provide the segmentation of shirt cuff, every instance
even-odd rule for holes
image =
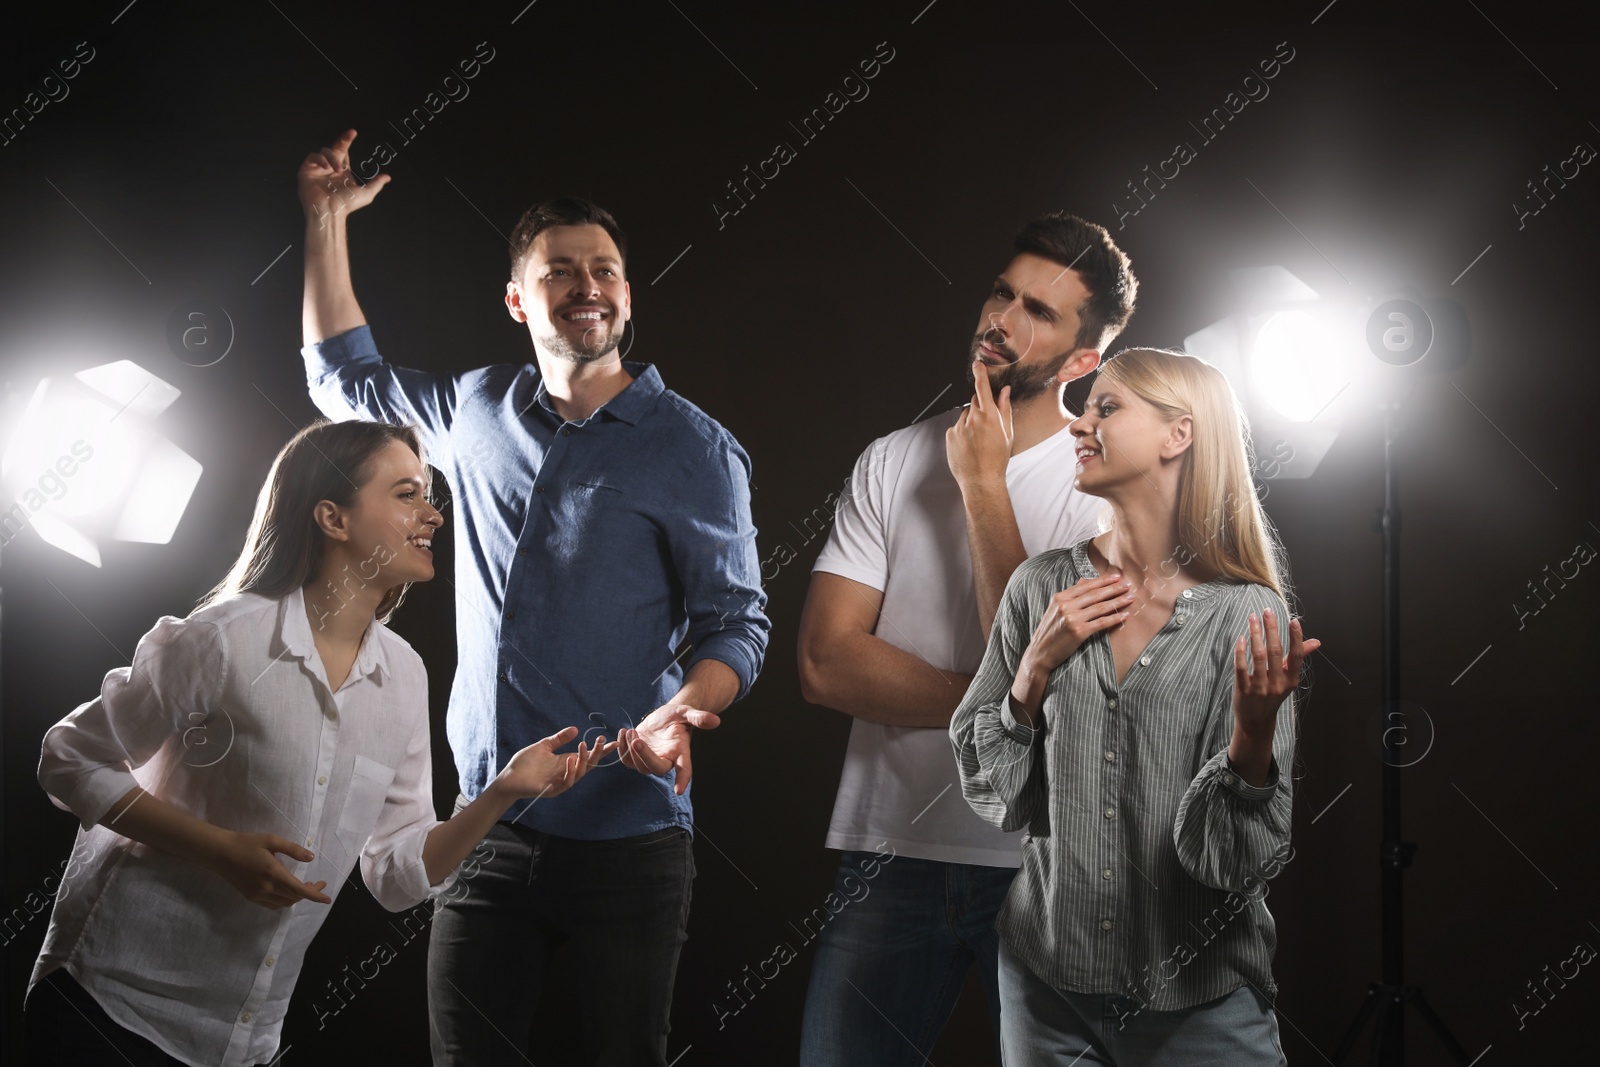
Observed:
[[[684,668],[685,678],[696,663],[705,660],[715,660],[733,671],[740,684],[732,704],[744,698],[752,687],[761,667],[761,660],[749,647],[753,637],[747,638],[736,637],[726,631],[719,631],[701,643]]]
[[[100,823],[118,800],[140,783],[126,767],[98,766],[77,776],[73,788],[49,795],[76,816],[85,832]]]
[[[321,377],[331,369],[346,364],[381,360],[368,325],[364,324],[305,346],[301,350],[305,364],[308,380],[313,381]]]
[[[1000,721],[1003,732],[1012,740],[1024,746],[1030,746],[1038,733],[1038,729],[1023,724],[1016,718],[1012,709],[1013,696],[1008,692],[1000,704]]]
[[[461,864],[454,868],[437,886],[425,886],[426,900],[431,900],[448,894],[461,878]],[[422,880],[426,880],[425,868]]]
[[[1253,801],[1264,801],[1277,794],[1280,779],[1279,768],[1274,755],[1270,760],[1267,781],[1263,786],[1252,785],[1234,770],[1224,749],[1217,760],[1216,776],[1223,786],[1242,799]]]
[[[380,860],[365,852],[361,860],[363,878],[372,894],[387,911],[400,912],[446,895],[458,884],[464,860],[437,885],[430,885],[422,851],[429,832],[442,823],[434,821],[407,840],[396,843],[395,851]]]

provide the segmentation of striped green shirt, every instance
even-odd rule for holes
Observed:
[[[1290,858],[1291,777],[1294,737],[1292,696],[1280,706],[1268,783],[1255,788],[1231,771],[1226,754],[1233,728],[1234,641],[1248,630],[1248,614],[1272,607],[1282,627],[1289,617],[1283,601],[1266,586],[1221,578],[1181,591],[1172,618],[1154,636],[1118,686],[1107,634],[1097,632],[1049,677],[1039,725],[1026,728],[1013,716],[1009,696],[1019,662],[1052,595],[1098,573],[1089,561],[1086,542],[1033,556],[1016,570],[1005,590],[984,659],[950,725],[965,797],[977,814],[1006,831],[1024,829],[1021,869],[996,923],[1009,948],[1044,982],[1073,993],[1124,995],[1153,1010],[1181,1010],[1226,995],[1248,982],[1273,999],[1274,922],[1265,904],[1266,884]]]

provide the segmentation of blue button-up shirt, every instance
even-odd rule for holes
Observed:
[[[417,426],[430,464],[443,473],[453,491],[458,659],[446,724],[464,795],[474,799],[519,748],[570,725],[611,739],[673,696],[688,668],[702,659],[717,659],[737,673],[743,697],[761,669],[769,630],[750,510],[750,461],[731,433],[663,385],[654,365],[623,362],[634,381],[587,419],[570,423],[555,412],[536,365],[497,365],[454,375],[395,368],[379,356],[368,327],[362,326],[303,349],[310,395],[323,414],[337,420],[359,417]],[[504,819],[567,838],[608,839],[643,834],[675,824],[693,830],[690,797],[674,795],[674,774],[656,778],[619,766],[614,756],[559,798],[514,804]]]

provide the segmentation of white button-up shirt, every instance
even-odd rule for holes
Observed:
[[[359,858],[363,880],[382,906],[396,912],[448,891],[457,875],[430,887],[422,858],[424,840],[434,825],[426,669],[410,646],[380,623],[370,625],[349,675],[336,693],[331,692],[299,590],[276,600],[248,593],[206,607],[181,620],[164,616],[138,644],[132,665],[107,673],[99,697],[79,707],[45,734],[38,778],[52,800],[84,824],[57,896],[49,929],[28,988],[62,965],[122,1025],[191,1065],[252,1064],[271,1060],[306,949],[331,907],[307,900],[276,911],[253,903],[208,869],[125,838],[99,821],[134,785],[198,818],[232,831],[272,833],[305,845],[316,857],[309,863],[278,856],[296,879],[327,882],[326,894],[336,898]]]

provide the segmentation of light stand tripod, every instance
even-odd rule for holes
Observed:
[[[1382,981],[1370,984],[1364,1002],[1333,1057],[1334,1065],[1344,1064],[1369,1019],[1375,1018],[1371,1063],[1375,1067],[1398,1067],[1404,1063],[1404,1010],[1413,1005],[1455,1061],[1466,1066],[1470,1058],[1426,1000],[1419,985],[1405,983],[1403,961],[1403,874],[1416,852],[1416,844],[1402,841],[1401,805],[1403,725],[1397,742],[1391,723],[1403,722],[1404,713],[1400,709],[1400,630],[1399,538],[1401,529],[1396,449],[1400,426],[1399,399],[1383,406],[1385,495],[1379,519],[1383,538],[1382,702],[1384,710],[1382,792],[1383,838],[1380,857],[1382,916]]]

